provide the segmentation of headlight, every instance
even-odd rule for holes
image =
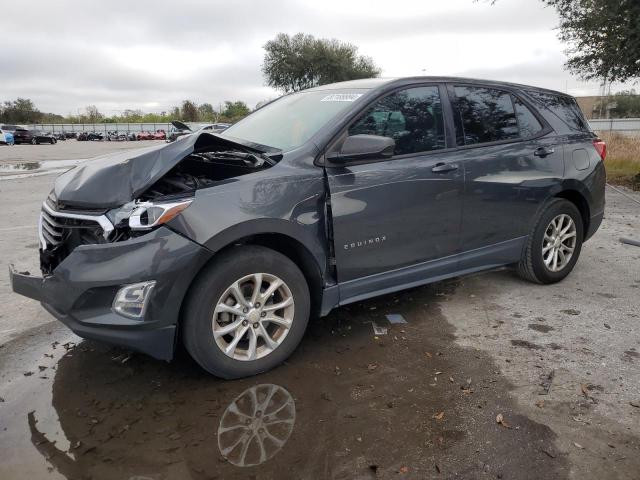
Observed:
[[[185,199],[169,202],[144,202],[142,203],[130,202],[117,209],[112,210],[106,214],[115,226],[127,226],[133,230],[148,230],[159,225],[166,223],[174,218],[192,203],[193,199]]]

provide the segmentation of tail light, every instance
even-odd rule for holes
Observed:
[[[606,157],[607,152],[606,143],[602,140],[598,138],[593,140],[593,144],[602,161],[604,161]]]

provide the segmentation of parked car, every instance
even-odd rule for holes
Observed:
[[[154,133],[152,132],[145,131],[141,132],[138,132],[136,136],[137,138],[137,140],[154,140]]]
[[[67,138],[65,134],[61,132],[57,133],[48,133],[51,135],[57,140],[62,141],[66,141]]]
[[[77,133],[73,131],[65,131],[64,134],[65,138],[68,139],[76,138],[77,137]]]
[[[123,132],[124,133],[120,133],[117,131],[112,131],[107,133],[106,141],[126,141],[127,139],[127,134]]]
[[[157,130],[153,135],[153,139],[156,140],[166,140],[166,133],[165,131],[160,129],[161,130]]]
[[[171,122],[173,128],[169,131],[166,138],[166,142],[170,143],[176,140],[180,137],[193,133],[190,127],[186,124],[180,121],[175,120]]]
[[[327,85],[287,95],[259,109],[220,134],[197,133],[160,148],[117,154],[81,164],[58,178],[42,209],[40,234],[42,277],[10,270],[13,291],[40,300],[44,308],[79,335],[126,346],[165,360],[172,359],[177,337],[203,369],[227,379],[262,373],[283,362],[299,344],[311,316],[325,316],[334,308],[368,298],[464,274],[510,265],[524,278],[540,285],[562,281],[576,265],[583,243],[595,233],[603,219],[606,145],[591,131],[573,97],[555,91],[507,83],[451,78],[417,77],[404,79],[369,79]]]
[[[10,124],[6,124],[4,125],[0,125],[0,130],[3,130],[4,132],[8,132],[13,134],[19,128],[24,130],[28,129],[26,127]]]
[[[57,139],[52,135],[48,133],[35,129],[29,129],[31,130],[17,128],[13,134],[15,143],[18,144],[30,143],[34,145],[39,144],[46,143],[53,144],[57,143]]]
[[[13,134],[9,131],[6,131],[2,129],[0,129],[0,144],[9,145],[14,145],[14,138]]]
[[[135,141],[137,140],[137,136],[136,132],[128,132],[126,136],[128,141]]]
[[[77,133],[76,138],[79,141],[101,141],[104,139],[104,135],[102,133],[98,132],[81,132]]]

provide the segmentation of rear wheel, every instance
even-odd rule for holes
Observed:
[[[573,269],[580,255],[583,239],[583,223],[581,214],[574,204],[564,199],[554,199],[540,215],[528,238],[522,258],[518,265],[518,272],[521,277],[537,283],[548,284],[557,282],[565,278]]]
[[[35,138],[33,138],[31,142],[33,145],[37,145],[38,143],[37,139]]]
[[[185,346],[194,359],[207,371],[222,378],[239,378],[265,372],[283,362],[295,349],[301,340],[309,320],[310,304],[308,287],[303,274],[289,258],[275,251],[260,246],[243,246],[228,252],[213,261],[199,276],[192,287],[186,302],[183,330]]]

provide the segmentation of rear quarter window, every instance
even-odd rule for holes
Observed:
[[[536,91],[526,91],[527,95],[531,98],[538,107],[545,108],[572,130],[580,132],[591,132],[590,128],[574,98],[568,96]]]

